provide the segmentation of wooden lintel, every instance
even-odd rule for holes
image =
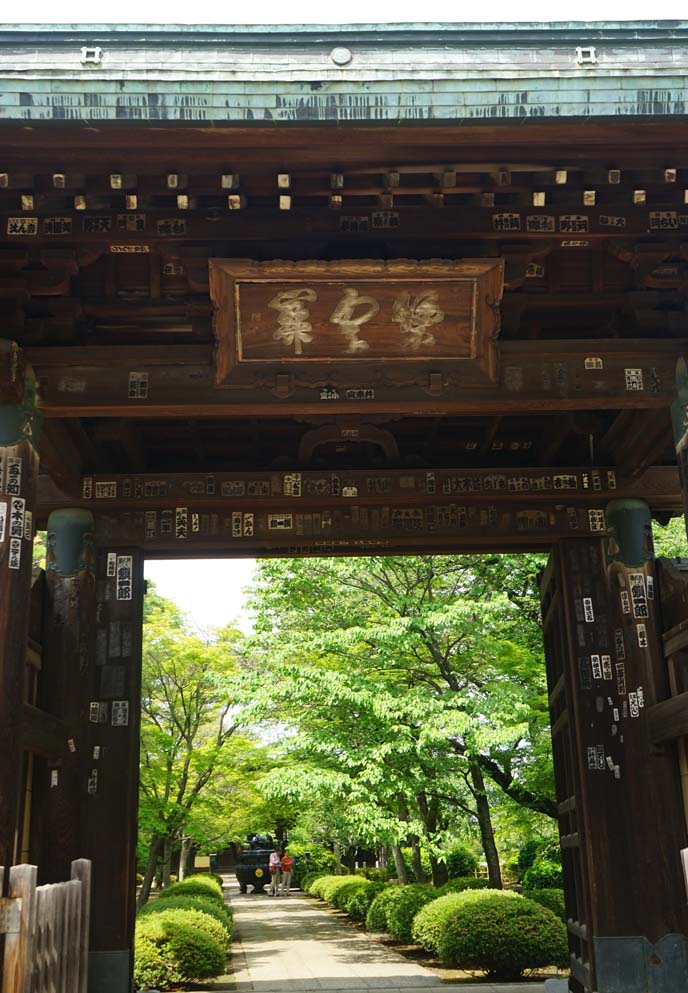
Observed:
[[[65,725],[59,718],[29,704],[24,703],[21,726],[22,744],[26,749],[51,759],[58,759],[66,749],[68,735]]]
[[[185,418],[296,415],[311,412],[409,415],[413,416],[494,415],[580,410],[668,408],[674,397],[675,360],[685,352],[685,344],[677,340],[580,340],[504,342],[499,347],[499,371],[495,383],[456,363],[421,363],[396,386],[391,380],[380,383],[380,370],[369,366],[324,369],[322,381],[302,380],[298,368],[284,373],[284,382],[261,378],[242,388],[217,388],[210,347],[178,346],[42,348],[25,350],[39,377],[43,412],[49,417]],[[443,376],[438,392],[429,385],[435,367]]]
[[[688,735],[688,692],[684,692],[672,698],[654,705],[646,709],[645,716],[651,741],[655,744],[664,744]]]

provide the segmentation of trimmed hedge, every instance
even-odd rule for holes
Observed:
[[[412,935],[413,941],[430,952],[437,954],[440,938],[447,923],[467,904],[482,900],[493,895],[502,896],[508,899],[521,899],[520,895],[513,891],[488,889],[471,889],[461,892],[451,892],[439,897],[430,903],[421,908],[414,919],[412,927]]]
[[[231,940],[233,928],[233,915],[230,907],[226,905],[222,906],[214,900],[203,897],[185,895],[173,896],[163,901],[158,899],[149,902],[140,909],[137,916],[138,919],[154,914],[169,910],[185,910],[198,911],[208,915],[221,924],[227,934],[227,939]]]
[[[323,871],[313,871],[302,876],[300,883],[302,891],[309,893],[312,885],[316,880],[328,874]]]
[[[338,909],[343,911],[348,912],[348,905],[355,894],[361,890],[369,888],[372,884],[368,880],[350,877],[346,884],[337,888],[332,898],[328,902]]]
[[[446,865],[449,878],[451,880],[462,877],[468,877],[476,871],[478,864],[478,860],[475,854],[465,846],[458,846],[448,852],[446,858]]]
[[[403,887],[398,899],[393,901],[387,912],[388,931],[395,940],[409,944],[412,940],[412,927],[414,919],[419,910],[427,904],[437,899],[438,889],[428,884],[415,884]]]
[[[158,899],[167,899],[173,896],[199,896],[214,900],[224,906],[224,899],[221,886],[213,879],[206,875],[204,876],[192,876],[181,882],[175,883],[160,892]]]
[[[389,884],[375,898],[369,908],[366,917],[366,930],[373,932],[388,932],[388,914],[397,901],[401,899],[402,893],[405,887],[400,884]]]
[[[214,937],[210,932],[213,926],[224,934],[222,926],[208,915],[198,911],[169,910],[146,916],[138,920],[136,927],[134,977],[136,988],[148,988],[169,989],[177,984],[214,977],[222,974],[225,970],[227,959],[227,942]]]
[[[438,944],[439,957],[443,964],[465,969],[480,969],[497,980],[511,981],[520,979],[524,970],[553,965],[565,967],[568,962],[568,945],[565,925],[550,911],[529,899],[504,899],[504,890],[498,895],[487,897],[482,892],[479,899],[467,902],[448,919],[442,931]]]
[[[537,889],[525,891],[523,895],[529,899],[534,901],[545,907],[554,913],[565,923],[567,919],[566,915],[564,893],[563,889]]]
[[[553,889],[563,889],[563,876],[561,864],[552,861],[541,859],[537,859],[525,873],[523,877],[523,890]]]
[[[459,877],[452,879],[447,883],[437,889],[436,892],[437,896],[444,895],[448,893],[456,893],[465,891],[471,889],[486,889],[490,888],[489,880],[471,876],[466,877]]]
[[[326,892],[334,891],[340,885],[345,885],[352,877],[330,874],[320,875],[320,876],[309,884],[308,892],[312,895],[318,897],[319,899],[326,900]]]
[[[369,909],[371,905],[379,893],[384,890],[387,884],[383,882],[376,882],[372,881],[369,886],[357,890],[350,899],[347,908],[347,912],[352,919],[360,923],[364,923]]]

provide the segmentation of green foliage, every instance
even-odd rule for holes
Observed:
[[[537,857],[542,845],[542,841],[537,839],[531,839],[524,844],[521,849],[518,856],[518,864],[521,876],[532,866]]]
[[[564,892],[562,889],[552,889],[536,889],[525,891],[524,894],[527,898],[536,902],[545,907],[554,913],[566,924],[566,916]]]
[[[391,878],[392,870],[388,867],[373,867],[359,868],[355,870],[356,875],[358,875],[373,882],[387,882]]]
[[[438,943],[439,958],[444,964],[467,969],[480,969],[496,979],[507,981],[519,980],[524,970],[553,965],[564,967],[568,961],[568,946],[565,926],[551,911],[528,899],[505,899],[504,893],[463,905],[445,924]]]
[[[352,919],[360,923],[365,923],[369,908],[377,896],[385,887],[387,883],[380,881],[371,881],[369,886],[358,889],[354,892],[349,901],[347,908],[347,912]]]
[[[356,877],[350,877],[347,885],[339,887],[329,901],[332,904],[338,909],[348,912],[348,907],[351,900],[355,894],[364,889],[369,888],[372,884],[367,880]]]
[[[403,887],[398,899],[392,903],[387,913],[388,928],[387,929],[394,939],[407,944],[412,941],[412,927],[414,918],[420,909],[437,898],[438,890],[431,885],[416,884]]]
[[[150,901],[139,910],[137,919],[173,909],[198,911],[209,915],[221,924],[225,931],[228,941],[231,940],[233,929],[233,917],[230,905],[221,905],[213,899],[208,899],[204,896],[178,895],[173,895],[163,900],[158,899]]]
[[[308,893],[328,902],[328,893],[334,893],[339,886],[345,885],[350,881],[352,877],[348,875],[324,874],[315,879],[309,886]]]
[[[388,915],[397,902],[402,899],[402,894],[405,886],[392,884],[385,887],[374,899],[369,908],[366,917],[366,930],[373,932],[387,932],[389,928],[388,921]]]
[[[423,881],[417,879],[413,866],[412,849],[409,847],[402,847],[401,852],[407,871],[408,877],[410,882],[420,883]],[[431,861],[427,851],[421,849],[420,856],[420,863],[422,872],[426,878],[430,878],[432,871]]]
[[[207,915],[196,911],[171,910],[142,917],[136,924],[134,978],[137,988],[154,988],[167,991],[177,984],[221,975],[225,970],[227,958],[226,941],[211,936],[210,929],[215,924],[224,935],[222,928]]]
[[[290,854],[296,859],[293,876],[294,885],[299,886],[306,874],[320,871],[325,872],[331,872],[335,869],[336,860],[333,852],[324,846],[317,844],[302,844],[290,842],[288,846]],[[308,852],[308,859],[304,858]]]
[[[224,899],[221,887],[215,880],[207,876],[191,876],[181,882],[175,883],[160,892],[158,899],[162,900],[178,896],[199,896],[224,904]]]
[[[443,895],[447,893],[456,893],[474,889],[487,889],[490,885],[488,879],[472,876],[460,877],[451,880],[435,891],[437,895]]]
[[[478,865],[478,860],[476,856],[470,849],[465,846],[457,846],[448,853],[446,859],[446,863],[449,879],[452,879],[474,875]]]
[[[671,519],[667,525],[663,527],[653,520],[653,537],[656,556],[673,557],[688,557],[688,542],[686,536],[686,526],[684,517],[681,515]]]
[[[538,853],[536,861],[547,861],[561,865],[562,860],[561,853],[561,846],[559,838],[556,837],[542,843],[542,845]]]
[[[478,902],[494,895],[508,899],[521,899],[520,895],[512,891],[489,889],[469,890],[458,893],[448,893],[439,897],[419,910],[414,919],[412,927],[412,940],[430,952],[437,953],[439,941],[447,922],[464,907],[470,903]]]
[[[315,881],[328,874],[323,871],[315,871],[304,874],[301,879],[300,885],[302,890],[307,893],[311,893],[311,886]]]
[[[559,889],[563,888],[563,877],[561,864],[538,858],[525,873],[523,877],[523,890],[550,889]]]
[[[365,881],[351,875],[330,877],[325,885],[320,887],[321,897],[329,904],[338,909],[343,909],[343,903],[356,889],[369,884]],[[320,884],[316,883],[316,887]]]

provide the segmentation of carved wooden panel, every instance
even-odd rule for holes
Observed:
[[[374,261],[310,262],[260,262],[210,259],[211,296],[216,310],[217,384],[224,386],[274,383],[275,376],[285,376],[296,385],[354,385],[375,369],[380,382],[409,380],[409,368],[417,367],[426,380],[429,364],[441,369],[467,363],[478,369],[487,383],[496,377],[495,339],[499,329],[499,306],[503,285],[503,261],[494,259],[452,262]]]

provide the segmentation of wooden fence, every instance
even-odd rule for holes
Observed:
[[[87,979],[91,876],[91,862],[83,859],[71,863],[71,881],[37,887],[37,867],[28,865],[15,866],[9,869],[9,896],[0,902],[0,933],[5,935],[4,959],[2,964],[2,993],[87,993]],[[4,880],[4,869],[0,866],[0,893]]]

